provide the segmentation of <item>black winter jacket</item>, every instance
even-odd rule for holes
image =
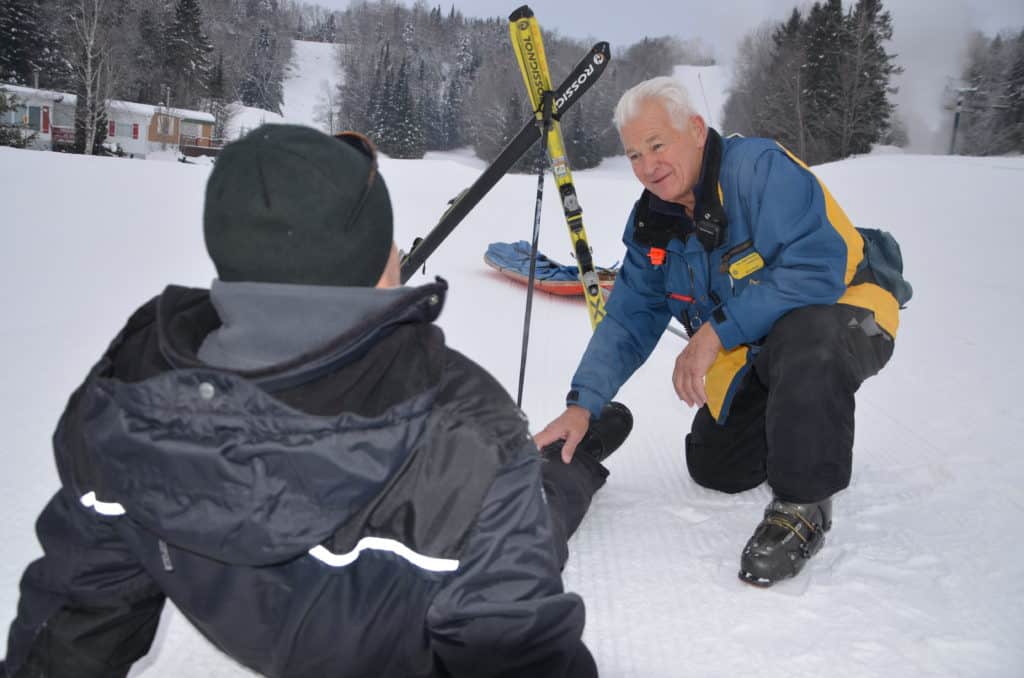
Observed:
[[[62,484],[36,525],[45,554],[24,573],[18,616],[10,631],[6,668],[12,678],[102,678],[122,676],[150,647],[165,598],[169,598],[211,642],[244,665],[270,677],[596,676],[593,659],[581,640],[585,609],[579,597],[563,590],[541,486],[540,463],[525,422],[503,389],[480,367],[448,347],[434,324],[447,287],[440,281],[415,290],[321,349],[285,364],[247,373],[204,366],[196,356],[203,338],[220,324],[206,291],[172,287],[139,309],[72,397],[53,437]]]

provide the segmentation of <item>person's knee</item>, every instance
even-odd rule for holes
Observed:
[[[804,391],[809,395],[815,390],[815,385],[832,390],[832,378],[850,379],[853,373],[850,351],[844,342],[842,318],[836,306],[808,306],[791,311],[778,320],[768,337],[765,358],[770,358],[770,365],[767,369],[769,380],[776,387],[781,386],[778,379],[783,375],[799,379],[802,385],[799,390]]]
[[[749,468],[741,468],[727,451],[706,444],[692,433],[685,437],[685,453],[688,470],[691,476],[696,483],[709,489],[729,493],[738,493],[757,486],[766,479],[763,465],[751,464]]]

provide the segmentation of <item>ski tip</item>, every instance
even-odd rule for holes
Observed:
[[[509,15],[509,21],[512,22],[522,19],[527,19],[532,18],[534,14],[528,5],[522,5]]]

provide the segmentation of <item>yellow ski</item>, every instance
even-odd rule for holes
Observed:
[[[558,120],[552,118],[545,141],[549,162],[558,188],[563,209],[579,271],[579,275],[585,294],[592,328],[596,328],[605,315],[605,307],[598,274],[594,267],[592,254],[583,224],[582,213],[574,186]],[[530,99],[539,121],[544,120],[544,97],[551,89],[551,81],[538,23],[530,7],[524,5],[511,14],[509,18],[512,43]],[[547,104],[557,110],[562,108],[557,101],[552,103]]]

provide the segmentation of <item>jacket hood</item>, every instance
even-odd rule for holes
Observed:
[[[282,392],[326,377],[344,379],[345,367],[360,362],[360,377],[393,369],[408,342],[424,343],[423,332],[441,333],[430,325],[442,306],[445,285],[441,282],[419,288],[313,354],[249,374],[213,368],[199,364],[194,351],[210,329],[195,318],[212,316],[181,288],[170,288],[159,298],[156,329],[167,368],[148,376],[120,368],[117,340],[86,385],[81,424],[84,448],[90,451],[96,472],[92,473],[96,501],[120,506],[128,516],[170,544],[216,559],[239,564],[264,565],[296,557],[326,539],[384,491],[391,478],[412,458],[424,433],[437,388],[416,388],[369,412],[346,409],[330,414],[311,414],[279,397]],[[414,382],[427,385],[437,375],[421,375]]]

